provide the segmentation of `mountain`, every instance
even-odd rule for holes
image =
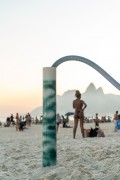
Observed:
[[[90,94],[89,93],[91,94],[92,92],[92,94],[96,92],[96,88],[94,84],[92,83],[90,83],[90,84],[87,88],[85,92],[86,93]]]
[[[102,87],[100,87],[97,89],[93,83],[90,83],[86,90],[82,95],[81,99],[85,101],[87,105],[87,107],[85,110],[85,116],[95,116],[96,113],[100,114],[98,115],[101,116],[108,116],[108,115],[113,117],[114,114],[116,110],[120,111],[120,95],[108,94],[104,94]],[[58,95],[56,98],[57,100],[57,112],[58,112],[62,115],[63,113],[63,115],[68,112],[74,112],[74,110],[72,107],[72,103],[75,98],[75,90],[68,90],[61,96]],[[42,115],[42,107],[38,107],[32,111],[31,114],[33,116],[38,116]]]

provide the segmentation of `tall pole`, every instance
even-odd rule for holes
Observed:
[[[43,163],[43,167],[54,165],[56,165],[57,154],[56,151],[56,68],[52,67],[46,67],[44,68],[43,69],[43,139],[42,143],[43,147],[43,158],[42,156]]]

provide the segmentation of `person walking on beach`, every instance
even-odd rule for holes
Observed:
[[[80,126],[82,137],[84,137],[84,111],[87,106],[87,104],[82,100],[81,99],[81,94],[78,89],[77,91],[76,89],[75,97],[76,95],[76,99],[74,100],[73,101],[73,108],[75,109],[74,118],[74,122],[73,133],[73,137],[74,139],[76,135],[77,125],[78,127],[78,122],[80,119]]]

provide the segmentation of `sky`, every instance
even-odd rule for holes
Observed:
[[[29,112],[38,106],[42,106],[43,90],[43,67],[51,67],[55,61],[62,57],[70,55],[75,55],[84,57],[96,63],[117,81],[120,82],[119,64],[120,54],[119,47],[120,49],[120,25],[119,21],[120,13],[120,0],[42,0],[0,0],[0,116],[5,115],[15,114],[16,112],[23,113]],[[81,62],[74,61],[65,62],[57,67],[57,94],[61,95],[68,90],[79,89],[83,93],[91,82],[95,83],[96,88],[102,87],[105,94],[111,93],[113,94],[120,95],[120,91],[118,90],[112,85],[101,75],[91,67]]]

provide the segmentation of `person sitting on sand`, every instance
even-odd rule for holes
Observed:
[[[76,98],[73,102],[73,107],[75,110],[74,117],[74,121],[73,134],[73,138],[75,138],[76,134],[76,132],[78,124],[78,120],[80,120],[80,126],[82,137],[84,137],[84,110],[87,106],[87,104],[82,100],[81,99],[81,94],[78,89],[77,91],[76,89],[76,91],[75,95],[77,99]]]
[[[7,117],[6,122],[6,127],[10,127],[11,121],[10,122],[10,117]]]
[[[15,124],[14,118],[13,114],[11,114],[10,119],[12,125],[14,126]]]
[[[62,118],[63,128],[66,128],[67,126],[65,117],[62,115],[61,116]]]

